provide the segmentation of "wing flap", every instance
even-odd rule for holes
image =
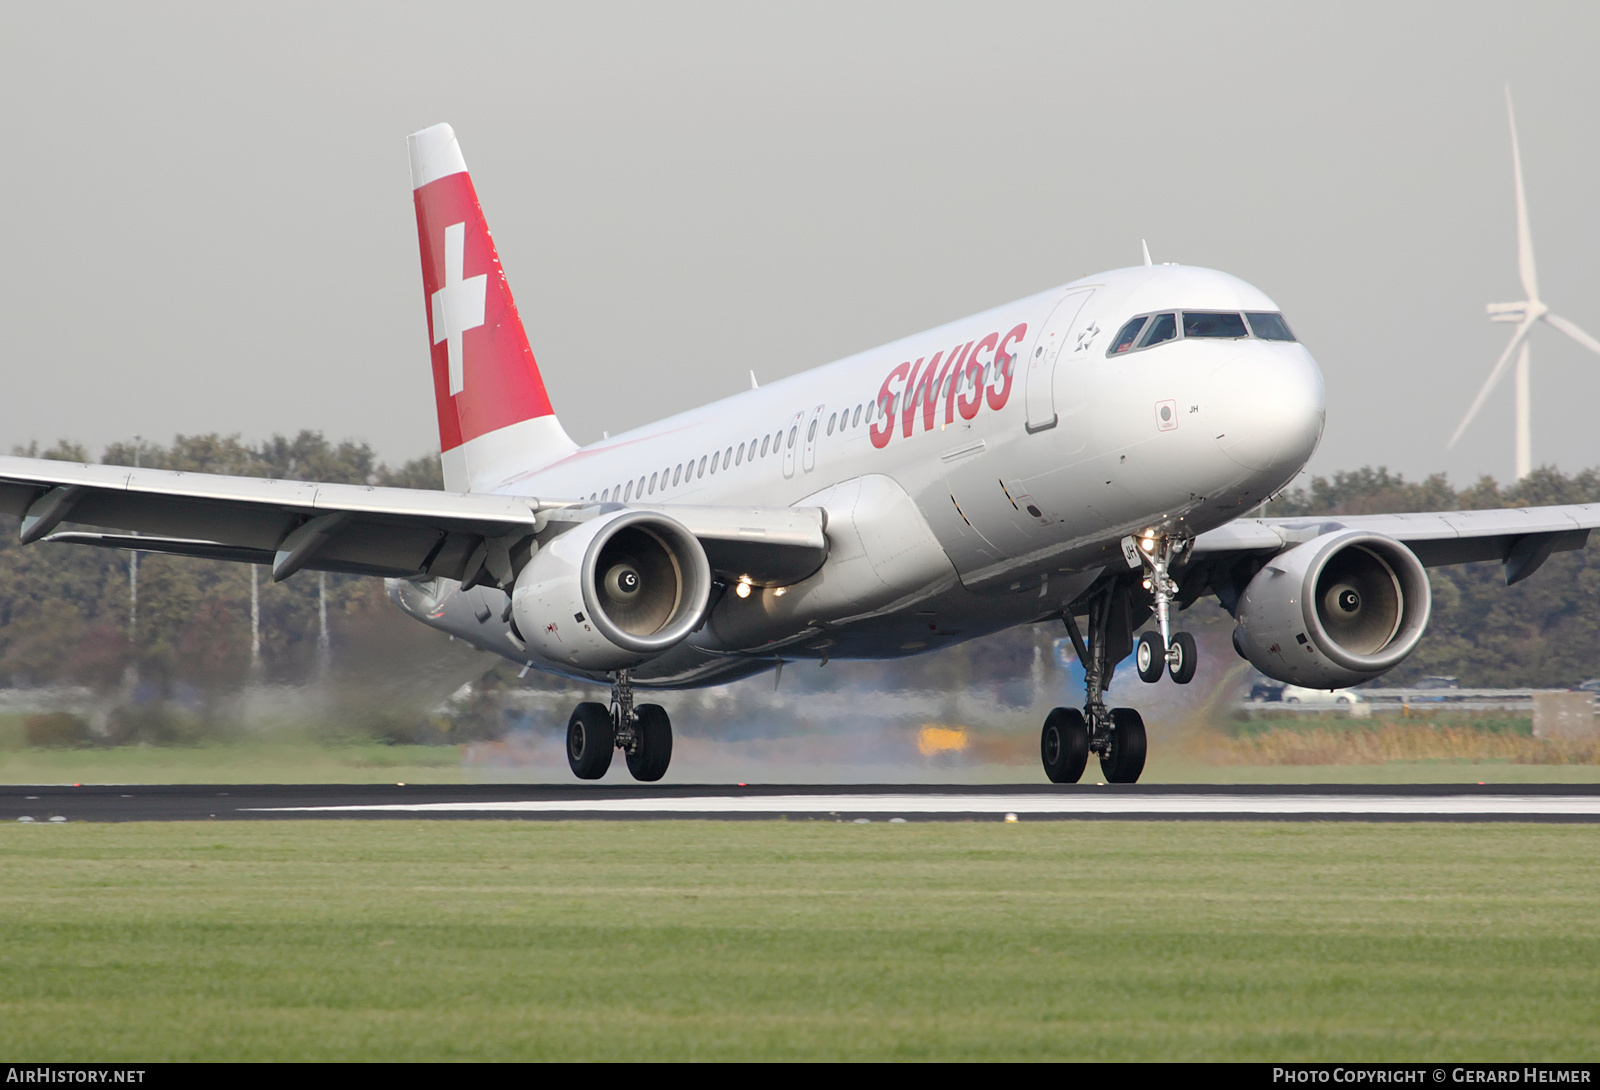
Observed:
[[[87,525],[108,527],[149,536],[215,540],[270,550],[304,517],[297,510],[264,503],[250,504],[226,501],[208,503],[188,497],[166,497],[109,490],[88,492],[74,504],[65,521]]]
[[[276,554],[272,551],[202,540],[134,535],[103,534],[78,531],[62,531],[41,539],[46,543],[84,545],[204,559],[256,564],[271,568]],[[425,574],[423,568],[407,562],[404,556],[395,556],[396,563],[385,564],[383,555],[375,550],[347,549],[320,553],[315,563],[306,565],[309,569],[336,573],[390,577],[415,577]]]
[[[267,551],[238,546],[225,545],[210,541],[107,534],[64,530],[41,539],[46,543],[73,544],[185,556],[198,558],[270,565],[274,555]]]

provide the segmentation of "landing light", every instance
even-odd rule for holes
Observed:
[[[736,595],[742,599],[748,597],[751,592],[751,584],[748,576],[742,576],[736,586],[735,591]]]

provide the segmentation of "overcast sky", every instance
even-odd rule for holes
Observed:
[[[0,23],[0,91],[7,105],[0,308],[6,355],[0,446],[69,436],[98,449],[114,439],[219,431],[252,439],[305,428],[371,441],[383,457],[401,460],[437,446],[404,136],[438,120],[455,125],[558,413],[580,443],[747,387],[749,368],[768,380],[1102,269],[1136,263],[1145,237],[1155,259],[1224,268],[1277,299],[1327,376],[1329,424],[1313,473],[1380,463],[1413,476],[1445,470],[1457,484],[1513,471],[1509,380],[1454,452],[1444,446],[1511,332],[1485,320],[1485,303],[1520,299],[1505,83],[1515,96],[1541,290],[1555,311],[1599,336],[1600,4],[1200,4],[535,4],[6,5]],[[1572,469],[1600,464],[1600,360],[1543,326],[1533,339],[1534,461]]]

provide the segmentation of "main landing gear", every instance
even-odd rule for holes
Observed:
[[[1075,783],[1082,777],[1090,753],[1098,754],[1103,775],[1108,783],[1136,783],[1143,769],[1146,753],[1146,733],[1141,715],[1131,708],[1106,709],[1102,697],[1108,688],[1114,662],[1126,655],[1132,642],[1128,588],[1122,582],[1108,583],[1090,602],[1086,639],[1070,609],[1064,612],[1063,619],[1085,672],[1086,703],[1082,709],[1054,708],[1045,721],[1041,735],[1041,757],[1047,776],[1054,783]]]
[[[1103,700],[1115,663],[1127,654],[1132,644],[1131,602],[1126,580],[1116,580],[1105,584],[1089,602],[1087,632],[1080,629],[1071,607],[1064,611],[1063,619],[1085,673],[1085,703],[1082,710],[1057,707],[1047,717],[1041,732],[1041,760],[1048,778],[1055,783],[1075,783],[1081,778],[1091,752],[1099,756],[1102,772],[1108,783],[1136,783],[1142,772],[1146,753],[1146,733],[1141,715],[1131,708],[1107,709]]]
[[[600,779],[608,771],[616,748],[623,749],[629,771],[638,781],[651,782],[661,779],[670,764],[672,749],[672,734],[669,716],[661,706],[653,704],[634,705],[631,681],[627,670],[616,672],[609,708],[597,702],[584,702],[577,705],[569,719],[567,735],[567,754],[571,770],[581,779]]]

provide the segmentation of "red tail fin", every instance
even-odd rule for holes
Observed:
[[[408,138],[445,484],[452,491],[490,491],[523,472],[550,464],[577,449],[556,419],[453,130],[442,123],[413,134]]]

